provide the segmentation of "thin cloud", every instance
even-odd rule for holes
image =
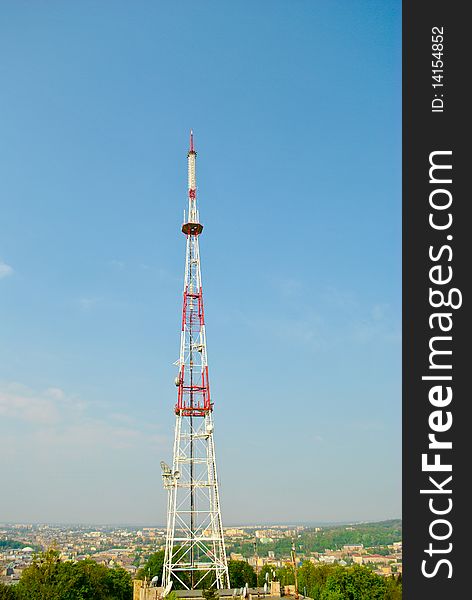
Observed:
[[[168,443],[167,437],[156,435],[155,430],[146,423],[137,423],[134,418],[123,413],[117,413],[101,416],[96,416],[96,406],[66,392],[60,388],[51,386],[42,391],[36,391],[19,383],[0,383],[0,421],[8,427],[7,420],[16,422],[15,428],[20,430],[28,425],[28,436],[41,452],[67,452],[72,443],[77,448],[99,451],[103,447],[119,449],[144,446],[153,447]]]
[[[57,408],[53,399],[44,394],[36,394],[25,387],[13,385],[7,385],[4,389],[0,389],[0,414],[3,419],[9,418],[19,421],[24,421],[38,425],[50,425],[56,423],[60,418]]]
[[[373,320],[378,321],[382,320],[386,317],[389,310],[389,304],[383,303],[385,304],[377,304],[373,306],[371,313]]]
[[[280,295],[284,298],[298,298],[301,294],[303,290],[303,285],[301,281],[297,279],[290,277],[282,277],[279,279],[275,280],[274,285],[278,291]]]
[[[371,308],[370,313],[362,318],[353,319],[351,323],[350,330],[352,338],[355,342],[362,344],[378,341],[392,343],[398,342],[401,338],[400,330],[396,322],[389,316],[390,308],[389,304],[376,304]]]
[[[332,286],[324,286],[321,291],[320,296],[324,303],[329,306],[334,307],[344,312],[352,312],[358,310],[360,303],[357,294],[351,290],[342,289]]]
[[[98,305],[100,301],[100,298],[96,297],[91,297],[83,296],[78,299],[78,303],[80,308],[83,312],[88,312],[90,311]]]
[[[59,388],[55,387],[49,387],[45,392],[45,394],[55,400],[62,400],[65,398],[65,394],[63,390]]]
[[[14,273],[14,269],[9,265],[1,260],[0,261],[0,279],[2,279],[12,275]]]
[[[126,266],[126,264],[125,262],[121,260],[114,259],[109,261],[109,266],[113,269],[120,271],[124,270]]]

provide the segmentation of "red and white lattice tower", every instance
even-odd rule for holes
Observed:
[[[200,224],[196,195],[196,155],[191,131],[188,155],[188,212],[181,229],[186,237],[186,253],[181,332],[180,355],[177,362],[179,370],[175,382],[179,392],[175,408],[176,420],[172,468],[161,462],[164,486],[168,491],[166,549],[163,576],[163,583],[167,594],[173,586],[195,589],[212,586],[219,588],[229,588],[229,578],[221,516],[213,434],[213,405],[210,394],[199,247],[199,237],[204,227]]]

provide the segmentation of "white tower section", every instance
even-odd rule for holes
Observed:
[[[164,487],[168,490],[167,529],[163,581],[167,594],[172,587],[190,589],[206,587],[226,588],[230,586],[221,515],[213,433],[213,404],[210,398],[204,313],[199,248],[199,237],[204,227],[200,224],[196,201],[196,177],[195,173],[196,153],[193,146],[193,136],[191,132],[188,156],[188,212],[181,229],[186,236],[186,253],[180,351],[177,376],[175,382],[178,389],[178,399],[175,407],[176,419],[172,468],[161,462]]]

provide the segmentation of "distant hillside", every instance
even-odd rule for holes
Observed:
[[[303,532],[298,541],[299,544],[303,544],[306,551],[316,551],[320,552],[326,549],[338,549],[347,544],[363,544],[364,547],[370,547],[385,546],[402,540],[402,521],[399,519],[391,520],[373,523],[358,523],[347,525],[333,527],[323,528],[318,532],[313,529]]]
[[[269,551],[274,552],[274,556],[278,558],[289,556],[293,541],[295,542],[297,553],[306,554],[313,552],[323,552],[328,549],[341,549],[343,545],[354,544],[361,544],[365,547],[373,547],[386,546],[402,540],[402,519],[393,519],[385,521],[369,523],[354,523],[339,525],[333,525],[317,527],[310,527],[301,532],[295,541],[288,537],[276,539],[271,542],[258,545],[258,554],[262,557],[268,556]],[[252,556],[254,552],[253,542],[248,540],[230,543],[230,551],[242,553],[246,557]]]

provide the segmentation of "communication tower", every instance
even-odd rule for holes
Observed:
[[[180,355],[177,362],[178,372],[175,382],[177,389],[176,418],[172,468],[162,461],[162,475],[164,487],[168,492],[166,546],[163,575],[163,583],[166,594],[177,583],[187,589],[196,589],[204,587],[229,588],[229,578],[220,507],[218,481],[213,434],[213,404],[210,394],[199,246],[199,237],[203,229],[197,208],[196,169],[196,153],[194,147],[193,132],[190,132],[190,144],[188,154],[188,210],[184,215],[182,230],[186,237],[186,251],[181,330]]]

